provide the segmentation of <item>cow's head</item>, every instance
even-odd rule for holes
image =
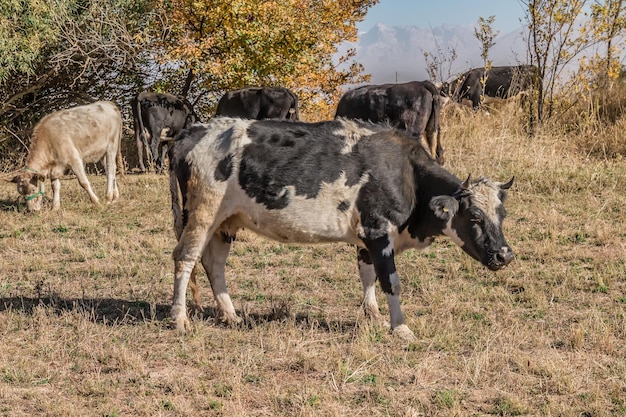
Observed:
[[[446,222],[446,227],[442,232],[448,236],[467,253],[493,271],[498,270],[510,263],[513,259],[513,252],[507,243],[502,230],[502,223],[506,215],[506,211],[503,204],[506,197],[506,191],[513,183],[513,178],[507,183],[497,183],[487,179],[482,179],[472,183],[469,177],[453,196],[444,195],[433,197],[430,203],[430,207],[438,218]]]
[[[33,212],[41,210],[44,194],[43,188],[44,178],[37,173],[29,170],[26,170],[15,177],[10,181],[17,184],[17,190],[21,195],[25,197],[27,210]]]

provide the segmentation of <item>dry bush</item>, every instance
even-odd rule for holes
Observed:
[[[624,116],[626,112],[626,85],[621,79],[607,86],[587,93],[560,97],[555,105],[555,117],[548,123],[551,129],[560,132],[568,137],[581,153],[598,158],[623,158],[626,154],[626,139],[623,134],[625,121]]]
[[[13,184],[0,183],[0,350],[0,415],[130,416],[186,415],[283,416],[582,416],[612,417],[626,414],[626,168],[622,161],[583,152],[569,134],[554,126],[529,139],[522,116],[514,109],[487,112],[450,107],[442,121],[447,168],[460,177],[484,175],[504,181],[515,175],[515,183],[509,193],[505,231],[517,259],[503,271],[490,273],[443,237],[423,252],[408,251],[396,259],[403,285],[402,303],[408,324],[418,339],[408,345],[394,338],[386,327],[366,321],[360,309],[361,295],[354,249],[347,245],[294,246],[275,243],[245,232],[238,236],[227,263],[227,278],[233,301],[245,323],[230,329],[217,323],[206,276],[199,277],[206,310],[192,314],[193,330],[182,336],[169,327],[168,313],[173,291],[173,264],[170,253],[175,245],[166,175],[128,175],[120,181],[121,199],[116,204],[94,208],[74,178],[62,182],[61,211],[24,214]],[[97,194],[104,191],[104,177],[90,178]],[[385,298],[379,290],[379,302],[387,315]]]

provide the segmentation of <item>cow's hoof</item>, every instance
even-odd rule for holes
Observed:
[[[188,318],[186,317],[176,317],[178,318],[173,318],[174,323],[174,327],[176,331],[182,333],[186,333],[191,328],[191,324]]]
[[[364,304],[363,307],[363,311],[367,319],[373,322],[378,322],[383,323],[385,320],[380,313],[379,309],[377,305],[370,305]]]
[[[191,328],[191,324],[186,314],[186,311],[180,311],[181,309],[173,307],[171,311],[171,316],[173,323],[174,329],[182,333],[184,333]]]
[[[403,324],[402,324],[393,329],[393,334],[398,337],[407,342],[412,342],[415,340],[415,336],[413,332],[414,331],[411,331],[407,325]]]
[[[220,321],[227,326],[231,327],[235,327],[236,326],[242,322],[241,318],[235,314],[231,313],[223,313],[220,317]]]

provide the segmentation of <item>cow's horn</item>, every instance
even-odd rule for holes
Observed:
[[[471,178],[471,174],[468,174],[468,176],[466,180],[462,183],[461,188],[461,189],[466,190],[469,188]]]
[[[513,175],[512,177],[507,183],[501,184],[500,183],[499,187],[504,190],[509,189],[512,185],[514,181],[515,177]]]

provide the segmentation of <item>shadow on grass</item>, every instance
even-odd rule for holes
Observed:
[[[145,301],[131,301],[116,299],[61,299],[54,297],[9,297],[0,299],[0,312],[7,311],[13,311],[20,312],[26,315],[32,315],[35,308],[40,307],[48,308],[58,315],[68,312],[76,312],[86,315],[91,321],[107,325],[124,324],[133,324],[165,320],[169,315],[170,305],[152,304]]]
[[[0,200],[0,211],[3,212],[18,212],[23,211],[22,209],[24,205],[24,203],[18,198],[14,198],[16,199],[6,200]]]
[[[98,299],[81,298],[71,299],[62,299],[54,297],[6,297],[0,299],[0,312],[9,311],[19,312],[25,315],[32,315],[37,306],[49,309],[57,315],[61,315],[68,312],[75,312],[85,316],[90,321],[108,326],[133,325],[145,323],[162,322],[170,325],[169,321],[170,305],[160,304],[153,304],[146,301],[130,301],[110,298]],[[327,332],[349,332],[357,328],[354,320],[330,320],[307,313],[292,314],[289,307],[285,304],[280,305],[271,307],[269,312],[261,313],[249,313],[246,308],[236,312],[243,320],[237,327],[244,329],[251,329],[270,322],[283,321],[292,321],[297,327]],[[191,307],[189,313],[192,321],[210,321],[212,326],[225,327],[217,318],[218,312],[214,307],[205,307],[201,310]]]

